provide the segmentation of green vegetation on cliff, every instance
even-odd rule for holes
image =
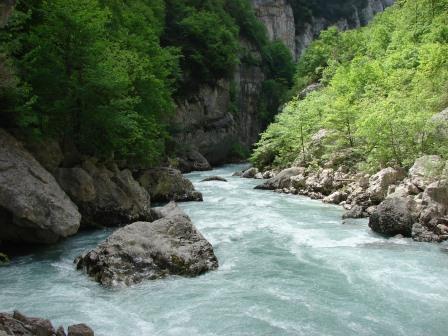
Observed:
[[[289,102],[282,112],[263,134],[252,156],[254,163],[259,166],[286,166],[296,162],[312,164],[331,159],[337,152],[357,159],[358,168],[373,169],[388,165],[408,166],[421,154],[437,154],[448,156],[448,138],[440,136],[435,122],[431,122],[432,116],[448,105],[448,0],[402,0],[381,14],[366,28],[340,33],[334,28],[328,29],[309,47],[297,66],[294,92],[298,93],[308,85],[319,81],[325,87],[310,94],[303,99],[296,97]],[[320,151],[313,147],[313,136],[321,129],[327,129]]]
[[[245,61],[240,43],[242,39],[252,43],[262,56],[259,66],[265,70],[266,79],[277,92],[274,100],[267,102],[263,108],[263,115],[272,115],[292,81],[291,55],[284,53],[287,48],[277,42],[268,42],[264,26],[257,20],[248,0],[154,0],[150,1],[140,0],[23,0],[17,2],[16,8],[6,27],[0,30],[0,122],[3,127],[15,128],[39,136],[53,137],[63,143],[71,141],[81,152],[103,158],[143,162],[151,165],[164,157],[170,136],[168,126],[174,110],[174,98],[181,96],[187,96],[203,84],[214,85],[219,78],[231,79],[239,63]],[[286,61],[285,66],[276,62],[277,55]]]

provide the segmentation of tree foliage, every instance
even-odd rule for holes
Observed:
[[[439,154],[447,156],[447,138],[435,137],[435,126],[429,119],[448,105],[448,41],[447,37],[448,17],[448,1],[407,0],[401,1],[378,16],[367,28],[340,33],[333,27],[322,33],[320,38],[310,46],[298,64],[295,79],[295,93],[310,84],[319,80],[325,88],[310,94],[303,100],[293,98],[263,135],[252,156],[253,161],[260,166],[282,166],[289,165],[306,151],[312,151],[306,146],[312,143],[311,138],[319,129],[326,129],[329,133],[325,145],[325,150],[318,159],[325,159],[337,151],[350,149],[360,155],[363,159],[358,168],[375,169],[389,165],[409,166],[421,154]]]

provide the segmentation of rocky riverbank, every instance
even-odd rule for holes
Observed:
[[[345,210],[344,218],[364,218],[369,217],[369,227],[376,232],[389,236],[401,235],[405,237],[412,237],[415,241],[434,242],[441,242],[448,239],[448,162],[437,156],[423,156],[417,160],[408,171],[400,168],[387,167],[373,175],[349,172],[342,166],[337,169],[327,168],[293,167],[279,171],[269,171],[259,172],[255,167],[236,174],[244,177],[268,180],[255,188],[291,194],[303,195],[316,199],[320,199],[324,202],[343,206]]]
[[[15,311],[11,314],[7,313],[0,313],[0,336],[11,336],[15,335],[26,336],[94,336],[94,331],[88,326],[84,324],[79,324],[68,326],[67,334],[62,326],[61,326],[56,329],[49,320],[35,317],[28,317],[17,311]]]

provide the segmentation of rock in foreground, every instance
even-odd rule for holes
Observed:
[[[15,310],[13,314],[4,313],[0,313],[0,335],[3,336],[66,336],[64,329],[60,326],[56,331],[55,329],[50,321],[46,319],[31,317],[26,316]],[[85,324],[79,324],[68,327],[68,336],[94,336],[93,330]]]
[[[136,222],[118,230],[96,248],[79,257],[75,260],[78,269],[83,269],[98,282],[106,286],[131,285],[147,279],[156,279],[170,275],[196,276],[218,267],[218,262],[211,245],[194,226],[188,216],[171,203],[167,207],[167,211],[162,210],[158,212],[164,217],[153,222]]]
[[[169,168],[156,168],[152,169],[146,170],[140,174],[138,180],[143,187],[147,190],[150,195],[152,201],[157,202],[164,202],[175,201],[179,202],[192,201],[202,201],[202,194],[194,189],[194,185],[177,170]]]
[[[62,238],[75,234],[80,226],[81,216],[76,206],[69,198],[56,182],[52,175],[40,165],[24,147],[13,137],[0,128],[0,241],[39,243],[53,243]]]

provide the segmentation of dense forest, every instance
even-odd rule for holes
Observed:
[[[122,159],[154,165],[173,151],[170,120],[173,115],[176,97],[187,97],[204,83],[212,84],[222,78],[231,79],[239,62],[252,62],[262,67],[266,79],[263,85],[266,99],[260,100],[260,113],[268,122],[277,110],[293,80],[294,66],[289,50],[280,42],[269,42],[264,27],[256,18],[248,0],[209,0],[205,1],[185,0],[60,0],[50,1],[18,1],[8,24],[0,33],[0,98],[2,105],[0,120],[3,126],[16,129],[30,137],[51,137],[63,143],[70,142],[84,153],[102,158]],[[254,58],[241,45],[242,40],[249,41],[262,55],[261,59]]]
[[[439,122],[446,122],[446,116],[433,116],[448,106],[448,1],[418,0],[403,0],[381,14],[368,26],[358,30],[338,32],[334,27],[322,32],[320,38],[312,43],[297,65],[293,92],[296,97],[286,104],[283,111],[263,134],[252,157],[253,162],[260,167],[284,167],[296,163],[311,165],[318,165],[339,155],[341,160],[356,170],[375,170],[390,165],[408,167],[422,154],[448,155],[448,138],[438,128]],[[317,82],[319,89],[304,97],[298,94],[309,85]],[[319,129],[322,136],[319,146],[314,145]]]

